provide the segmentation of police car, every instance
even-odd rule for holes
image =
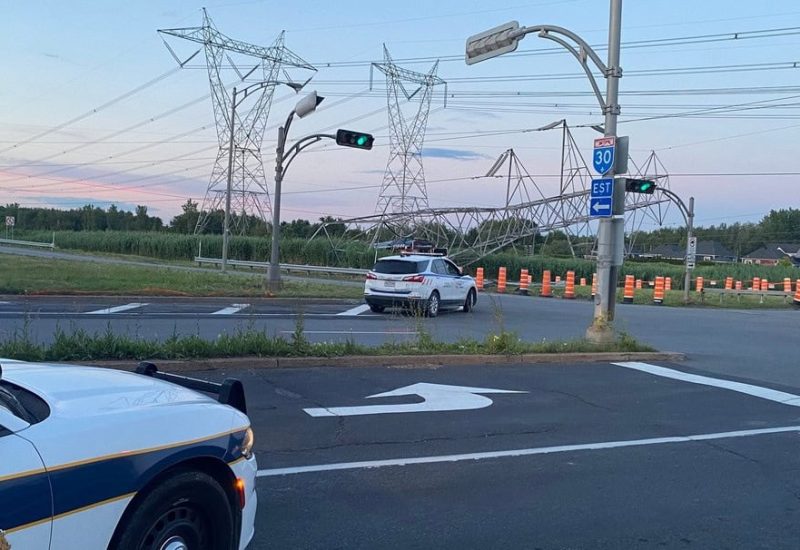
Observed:
[[[409,253],[381,258],[366,275],[365,290],[365,301],[373,312],[383,312],[385,308],[398,306],[415,309],[430,317],[436,317],[441,309],[462,307],[464,312],[471,312],[477,301],[477,288],[473,277],[464,274],[451,260],[439,254]]]
[[[257,501],[255,487],[257,468],[253,450],[254,441],[240,381],[226,380],[222,385],[160,372],[153,364],[141,363],[136,373],[86,367],[34,364],[0,359],[0,549],[23,550],[115,549],[120,550],[243,550],[253,536]],[[218,401],[195,390],[220,394]]]

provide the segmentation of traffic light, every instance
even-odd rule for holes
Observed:
[[[336,141],[337,145],[351,147],[368,150],[372,148],[374,137],[370,134],[348,130],[338,129],[336,135]]]
[[[625,178],[625,191],[627,192],[645,194],[653,194],[657,186],[655,182],[651,180],[639,179]]]

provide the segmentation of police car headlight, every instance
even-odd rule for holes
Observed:
[[[248,427],[245,433],[243,441],[241,445],[242,454],[246,459],[250,459],[253,455],[254,437],[254,433],[252,428]]]

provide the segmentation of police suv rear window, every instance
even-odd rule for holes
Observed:
[[[428,261],[418,261],[392,260],[380,260],[374,266],[373,271],[377,273],[388,274],[413,274],[423,272],[427,266]]]

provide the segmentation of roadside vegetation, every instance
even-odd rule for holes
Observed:
[[[421,331],[416,341],[405,343],[386,343],[376,346],[366,346],[351,340],[343,342],[311,342],[306,339],[301,316],[293,333],[288,339],[253,329],[242,329],[229,334],[224,333],[211,340],[194,335],[174,335],[162,341],[115,334],[108,328],[104,333],[90,333],[82,329],[68,332],[57,328],[52,344],[44,344],[34,341],[25,327],[0,343],[0,356],[12,359],[32,361],[70,361],[221,358],[228,357],[333,357],[356,356],[427,356],[435,354],[470,355],[514,355],[544,353],[641,352],[655,350],[624,334],[614,343],[599,345],[583,340],[524,342],[514,333],[502,331],[489,334],[483,341],[466,339],[450,343],[434,341],[427,332]]]
[[[359,298],[364,295],[362,288],[294,281],[285,281],[282,289],[268,294],[263,287],[264,273],[240,273],[226,275],[218,272],[194,271],[168,268],[49,259],[6,255],[0,255],[0,294],[24,294],[72,295],[77,294],[155,296],[206,296],[314,298]]]

